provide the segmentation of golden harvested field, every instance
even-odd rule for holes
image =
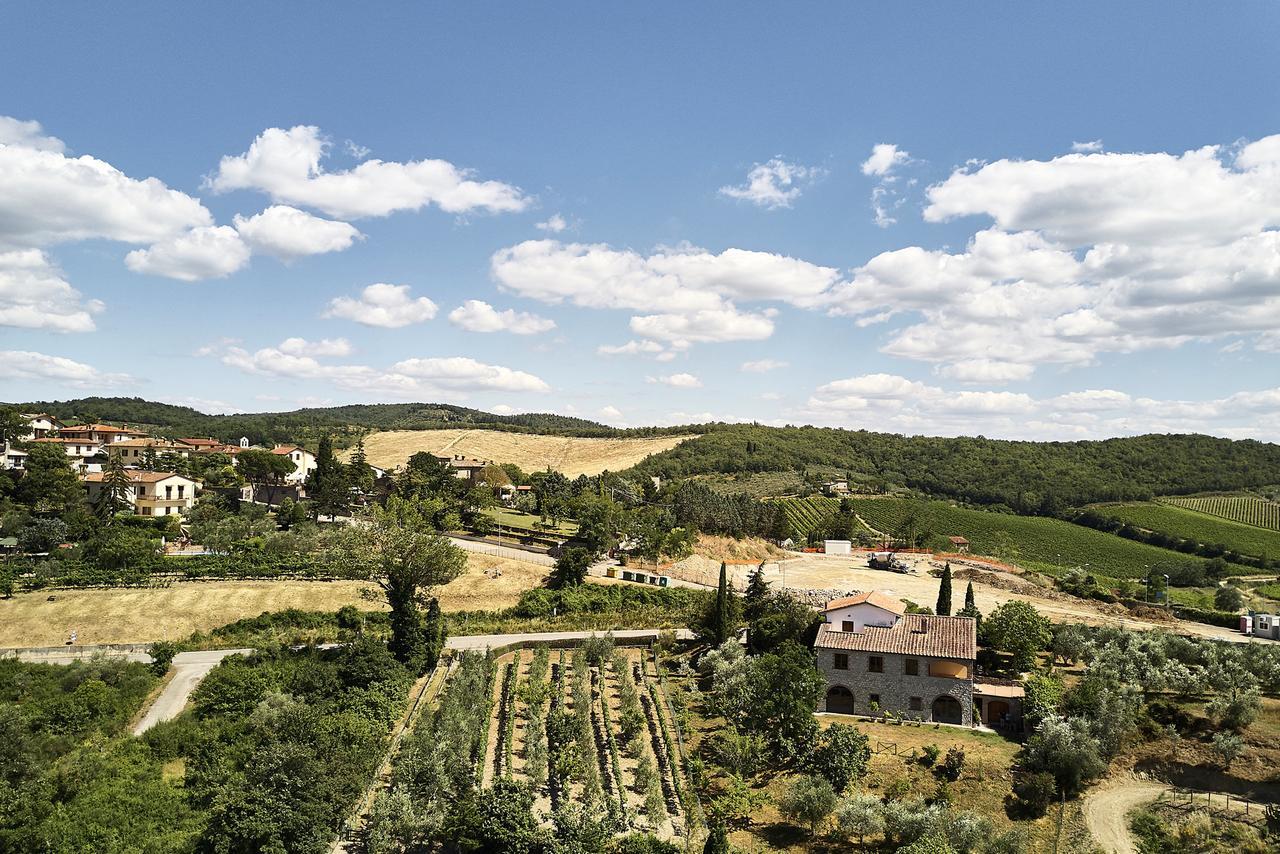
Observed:
[[[199,581],[179,582],[164,588],[124,588],[42,591],[20,594],[9,600],[0,600],[0,647],[56,646],[65,642],[71,629],[76,629],[80,644],[135,643],[180,639],[240,619],[292,607],[307,610],[334,611],[349,603],[366,610],[385,610],[382,598],[364,599],[360,591],[373,586],[359,581]],[[437,591],[443,611],[505,608],[515,604],[522,592],[542,584],[548,569],[534,564],[469,553],[466,573]]]
[[[669,436],[627,439],[588,438],[512,433],[489,430],[458,430],[385,431],[371,434],[365,438],[365,449],[370,464],[389,469],[403,465],[411,455],[421,451],[462,454],[501,463],[513,463],[530,472],[552,468],[572,478],[580,474],[595,475],[605,470],[618,471],[628,468],[652,454],[667,450],[694,436]]]

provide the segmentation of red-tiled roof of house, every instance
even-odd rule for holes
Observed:
[[[158,472],[127,468],[125,472],[131,482],[136,483],[152,483],[162,481],[174,477],[183,477],[173,472]],[[103,482],[109,474],[105,472],[92,472],[84,475],[85,482]]]
[[[948,539],[952,544],[957,545],[968,545],[969,541],[965,537],[961,536],[950,536]]]
[[[36,439],[31,441],[39,443],[77,444],[82,445],[96,445],[101,444],[96,441],[83,438],[65,437],[60,436],[56,437],[45,437]]]
[[[915,614],[905,614],[888,627],[866,626],[859,632],[842,632],[825,623],[820,626],[814,648],[893,654],[915,655],[970,660],[976,659],[976,622],[974,618]]]
[[[305,451],[305,449],[295,445],[279,445],[272,448],[272,453],[280,455],[286,455],[296,451]]]
[[[193,447],[203,447],[218,446],[222,444],[219,440],[213,438],[203,437],[184,437],[177,440]]]
[[[160,449],[181,450],[188,451],[192,448],[184,442],[152,437],[141,437],[112,443],[109,448],[140,448],[151,447]]]
[[[70,432],[74,433],[87,432],[114,433],[137,433],[138,431],[101,424],[92,424],[90,425],[81,425],[70,427],[64,427],[60,432],[66,433]]]
[[[878,591],[869,591],[863,593],[830,601],[824,609],[823,613],[851,606],[862,604],[869,604],[899,615],[906,613],[906,607],[902,602]]]

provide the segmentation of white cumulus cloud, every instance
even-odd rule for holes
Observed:
[[[30,120],[21,120],[6,116],[0,116],[0,145],[10,145],[62,154],[66,150],[66,146],[60,139],[46,134],[38,121]]]
[[[519,312],[509,309],[498,311],[486,302],[479,300],[469,300],[449,313],[449,320],[456,325],[469,331],[482,333],[505,332],[521,335],[539,334],[555,328],[555,321],[529,313]]]
[[[830,382],[816,388],[804,408],[790,415],[824,425],[934,435],[983,435],[988,437],[1051,440],[1094,439],[1151,432],[1172,433],[1201,433],[1274,442],[1280,435],[1280,388],[1241,392],[1204,400],[1139,398],[1115,389],[1092,389],[1039,398],[1026,394],[992,390],[975,391],[950,389],[889,374],[871,374]]]
[[[898,148],[897,144],[880,143],[873,146],[872,153],[861,165],[861,170],[864,175],[873,176],[884,176],[889,174],[897,167],[906,163],[911,159],[909,153]]]
[[[1235,148],[1207,147],[1181,153],[1073,153],[1041,161],[1001,160],[960,169],[927,191],[926,221],[941,222],[975,215],[989,219],[960,250],[934,250],[916,246],[880,253],[829,293],[832,312],[854,316],[860,324],[907,321],[889,332],[883,352],[936,364],[941,376],[968,382],[1002,382],[1026,379],[1038,364],[1086,365],[1104,353],[1126,353],[1236,336],[1262,346],[1280,322],[1280,141],[1280,134]]]
[[[90,239],[103,239],[136,244],[150,244],[171,238],[192,228],[212,225],[211,213],[195,198],[171,189],[155,178],[133,179],[104,161],[88,156],[68,157],[59,141],[40,135],[39,126],[6,118],[0,152],[0,247],[29,248]]]
[[[251,252],[235,229],[229,226],[202,226],[144,249],[133,250],[125,256],[125,265],[134,272],[188,281],[225,277],[243,268],[249,262]]]
[[[434,357],[405,359],[385,369],[357,364],[336,364],[320,360],[327,357],[345,355],[349,352],[345,340],[309,342],[302,339],[288,339],[279,345],[250,351],[236,345],[221,347],[209,354],[219,356],[222,363],[248,373],[285,379],[323,381],[343,389],[405,397],[426,394],[446,394],[461,398],[478,391],[547,392],[551,386],[535,375],[501,366],[483,363],[468,357]]]
[[[788,366],[788,362],[765,358],[765,359],[744,362],[741,366],[741,371],[749,373],[764,373],[784,368]]]
[[[563,243],[552,240],[531,240],[497,251],[491,259],[491,274],[502,287],[521,296],[553,304],[568,302],[585,308],[651,311],[658,306],[661,312],[633,315],[630,328],[637,334],[682,348],[692,343],[763,339],[773,333],[773,308],[757,311],[739,309],[736,302],[782,302],[800,306],[815,306],[824,302],[826,292],[840,279],[840,271],[782,255],[731,248],[717,254],[694,247],[662,248],[648,255],[598,244]]]
[[[1099,139],[1082,142],[1073,142],[1071,147],[1073,152],[1080,153],[1095,153],[1103,150],[1103,141]]]
[[[314,208],[341,219],[384,216],[397,211],[416,210],[432,204],[449,213],[484,211],[493,213],[525,210],[531,201],[515,186],[492,180],[474,180],[472,173],[444,160],[431,159],[403,162],[365,160],[349,170],[326,172],[322,162],[331,147],[316,126],[296,126],[290,129],[268,128],[257,137],[243,154],[223,156],[216,172],[207,179],[207,185],[217,193],[246,188],[264,192],[277,202]]]
[[[327,220],[286,205],[272,205],[257,215],[246,217],[237,214],[234,218],[234,225],[239,234],[254,252],[268,254],[286,260],[304,256],[345,250],[363,235],[349,223]]]
[[[30,379],[60,385],[90,389],[131,383],[133,379],[126,374],[116,373],[106,373],[90,365],[64,357],[47,355],[38,352],[9,350],[0,352],[0,364],[4,364],[4,378]]]
[[[535,227],[540,230],[551,233],[557,234],[564,231],[569,226],[567,221],[561,214],[556,213],[544,221],[536,223]]]
[[[702,387],[702,381],[697,377],[688,373],[674,373],[676,374],[654,377],[647,377],[646,382],[664,384],[675,388],[694,389]]]
[[[789,208],[806,186],[822,174],[822,170],[791,163],[779,158],[774,158],[764,163],[756,163],[748,173],[746,184],[739,186],[725,186],[720,188],[719,193],[727,197],[750,202],[757,206],[770,209]]]
[[[437,305],[427,297],[412,297],[410,286],[382,283],[375,283],[364,288],[358,298],[340,297],[332,299],[323,317],[348,319],[369,326],[385,328],[399,328],[433,319],[438,311]]]
[[[61,332],[89,332],[96,327],[92,316],[102,310],[102,302],[95,300],[85,301],[80,293],[65,280],[62,273],[45,253],[37,249],[0,252],[0,326],[47,330]]]

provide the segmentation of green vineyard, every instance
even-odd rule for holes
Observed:
[[[836,513],[840,505],[837,499],[814,495],[804,498],[788,498],[779,500],[791,529],[793,537],[798,540],[802,539]]]
[[[1158,500],[1167,504],[1233,521],[1266,529],[1280,531],[1280,503],[1252,496],[1210,496],[1208,497],[1166,497]]]
[[[1272,557],[1280,555],[1280,530],[1234,521],[1224,517],[1194,510],[1168,502],[1144,502],[1140,503],[1094,505],[1091,510],[1146,531],[1156,531],[1173,536],[1190,539],[1198,543],[1219,545],[1243,555]]]
[[[1203,559],[1136,542],[1057,519],[994,513],[955,506],[942,501],[879,498],[871,499],[851,498],[854,512],[875,529],[893,534],[912,534],[921,538],[926,546],[941,550],[950,549],[947,537],[957,535],[968,538],[973,554],[988,555],[1037,569],[1088,567],[1091,572],[1112,578],[1141,578],[1153,567],[1203,563]],[[1248,568],[1231,564],[1228,574],[1246,574]]]

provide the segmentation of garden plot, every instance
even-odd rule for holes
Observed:
[[[687,788],[664,697],[651,662],[643,650],[615,648],[605,639],[570,650],[523,650],[498,657],[493,665],[487,745],[478,777],[486,789],[505,777],[529,785],[535,795],[534,812],[549,826],[552,814],[564,803],[584,804],[594,815],[605,816],[614,832],[646,831],[669,839],[683,836],[688,822],[683,804]]]

